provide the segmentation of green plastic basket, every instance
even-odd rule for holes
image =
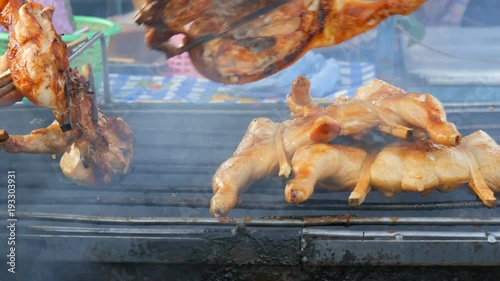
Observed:
[[[119,25],[111,21],[101,18],[82,16],[73,16],[77,26],[75,30],[80,30],[88,26],[89,31],[81,34],[77,34],[63,35],[62,38],[67,43],[71,42],[85,36],[89,37],[89,38],[98,32],[102,31],[106,38],[107,47],[109,46],[110,38],[115,35],[121,32],[121,29]],[[100,41],[96,41],[93,45],[88,47],[83,53],[71,61],[71,67],[76,67],[81,70],[82,66],[88,63],[91,64],[94,76],[95,85],[97,89],[102,89],[103,60],[101,50]],[[9,41],[8,33],[0,33],[0,49],[2,54],[7,50]]]

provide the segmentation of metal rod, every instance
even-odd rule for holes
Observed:
[[[106,38],[104,35],[104,33],[100,32],[100,36],[99,38],[101,45],[101,49],[103,68],[102,74],[103,76],[104,98],[105,105],[106,104],[111,104],[112,102],[110,90],[109,76],[108,53]]]
[[[77,48],[72,53],[68,58],[70,62],[71,61],[75,59],[75,58],[84,52],[87,48],[95,43],[98,39],[102,32],[98,32],[90,37],[87,41],[83,43]]]
[[[28,228],[37,231],[49,232],[70,233],[77,233],[100,234],[126,234],[145,235],[143,234],[152,235],[156,235],[160,234],[165,235],[179,235],[202,234],[206,234],[206,229],[184,229],[168,228],[154,229],[141,227],[135,228],[125,227],[127,228],[119,228],[97,227],[82,227],[60,226],[45,226],[35,225]]]
[[[477,241],[486,240],[495,241],[498,236],[500,239],[500,232],[467,231],[469,232],[447,231],[364,231],[340,230],[310,228],[306,228],[302,231],[304,236],[309,236],[342,239],[358,239],[370,241],[375,239],[394,240],[410,240],[421,239],[446,240]],[[183,235],[206,234],[206,229],[187,229],[165,228],[131,228],[95,227],[47,226],[35,225],[28,227],[34,231],[55,233],[96,234],[114,235],[118,234],[141,235]],[[222,232],[227,231],[227,229],[218,229],[211,232]]]
[[[500,218],[496,217],[487,218],[477,217],[366,217],[343,215],[326,216],[304,217],[276,217],[252,218],[248,217],[240,218],[225,218],[220,220],[215,218],[193,217],[128,217],[106,216],[94,216],[67,214],[39,213],[30,213],[18,212],[15,217],[24,220],[35,220],[66,221],[84,223],[118,224],[133,225],[212,225],[216,226],[225,225],[274,227],[279,226],[303,227],[316,226],[326,226],[341,225],[345,226],[356,225],[435,225],[447,226],[470,225],[476,226],[483,225],[500,225]],[[6,218],[7,212],[1,212],[0,215]]]
[[[329,238],[335,237],[339,239],[351,239],[349,238],[372,240],[376,238],[383,238],[404,240],[408,239],[423,238],[432,238],[438,240],[442,239],[477,240],[487,240],[491,235],[494,237],[500,237],[500,231],[492,232],[477,231],[473,232],[469,231],[465,232],[453,231],[382,231],[362,231],[338,230],[319,228],[307,228],[303,230],[303,236],[312,236],[320,238],[322,237]]]
[[[103,80],[104,100],[105,104],[110,104],[112,103],[110,91],[109,74],[109,70],[108,59],[106,38],[103,32],[99,32],[91,36],[89,40],[84,43],[69,56],[69,60],[71,61],[84,52],[88,47],[92,45],[98,40],[100,40],[100,44],[101,50],[103,68],[102,72]]]

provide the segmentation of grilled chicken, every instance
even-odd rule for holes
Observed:
[[[416,10],[425,0],[381,0],[377,1],[357,0],[290,0],[226,1],[204,0],[189,1],[183,0],[147,0],[136,19],[139,24],[146,25],[147,31],[145,40],[150,47],[164,52],[170,57],[183,53],[185,49],[168,43],[171,37],[177,34],[186,35],[185,45],[203,37],[201,44],[189,50],[191,59],[197,70],[208,78],[218,82],[229,84],[241,84],[259,80],[271,75],[291,65],[311,49],[336,45],[373,28],[389,16],[397,14],[406,15]]]
[[[52,124],[45,128],[33,130],[29,135],[10,135],[3,137],[4,141],[0,143],[0,149],[2,149],[9,153],[20,153],[43,154],[56,154],[65,152],[74,140],[80,135],[77,131],[73,130],[66,132],[62,131],[57,121],[54,121]],[[2,133],[6,134],[5,129]]]
[[[488,135],[482,131],[478,131],[465,137],[460,145],[452,147],[437,144],[427,139],[414,142],[402,141],[390,144],[378,151],[370,151],[365,148],[326,144],[315,144],[302,147],[296,151],[291,162],[294,178],[288,182],[285,191],[285,200],[290,203],[300,203],[306,201],[313,193],[315,185],[335,191],[353,191],[363,176],[367,178],[366,186],[357,188],[365,188],[360,200],[355,201],[354,205],[361,204],[367,192],[366,188],[371,185],[384,195],[390,197],[402,192],[419,192],[426,195],[436,189],[443,191],[451,191],[468,182],[487,207],[494,207],[497,202],[492,192],[500,192],[500,174],[497,169],[500,165],[500,146]],[[368,162],[367,169],[363,173],[363,166]]]
[[[60,166],[63,172],[67,177],[80,184],[85,185],[109,184],[125,175],[130,171],[131,163],[134,153],[134,140],[133,133],[125,122],[120,118],[108,118],[101,114],[98,122],[102,123],[99,127],[100,139],[92,141],[83,136],[79,137],[62,156],[60,162]]]
[[[304,77],[298,77],[292,86],[292,93],[286,98],[293,119],[278,124],[266,118],[257,118],[250,124],[244,137],[232,157],[223,163],[215,173],[212,184],[214,195],[211,201],[211,212],[216,216],[225,216],[236,204],[238,194],[242,192],[254,182],[264,177],[277,175],[287,177],[290,173],[289,161],[299,147],[315,143],[327,143],[339,136],[353,136],[360,138],[374,128],[405,138],[410,136],[413,132],[428,132],[434,142],[448,146],[456,146],[461,142],[461,136],[454,125],[447,122],[443,107],[439,101],[430,95],[409,94],[402,90],[379,80],[375,80],[360,88],[353,99],[341,99],[326,108],[313,104],[309,92],[310,82]]]
[[[57,121],[46,128],[35,130],[25,136],[13,135],[4,137],[5,141],[0,143],[0,148],[10,153],[58,154],[63,153],[60,163],[61,168],[65,175],[78,183],[85,185],[110,184],[112,180],[128,173],[134,153],[134,136],[128,125],[120,118],[108,118],[98,109],[95,123],[94,121],[94,111],[96,110],[93,99],[94,94],[90,91],[88,82],[77,70],[73,70],[69,72],[70,82],[70,97],[71,105],[70,109],[72,122],[74,126],[72,130],[63,132]]]
[[[7,53],[10,63],[10,67],[15,86],[26,98],[36,105],[52,109],[58,114],[66,111],[68,102],[64,91],[69,65],[66,45],[59,34],[57,34],[52,25],[53,7],[44,8],[41,4],[30,1],[24,5],[22,0],[10,0],[10,7],[16,12],[11,13],[9,32],[10,41]]]
[[[40,4],[29,1],[25,4],[20,0],[10,0],[2,15],[9,13],[11,7],[13,12],[9,22],[10,42],[6,61],[4,56],[0,62],[0,67],[10,68],[17,94],[27,97],[34,104],[52,109],[57,120],[47,128],[35,130],[26,136],[10,135],[4,130],[0,130],[0,148],[11,153],[44,153],[53,154],[64,153],[59,164],[64,174],[78,183],[86,185],[109,184],[116,178],[128,173],[134,153],[134,136],[128,125],[120,118],[108,118],[98,109],[90,82],[91,72],[90,67],[84,67],[85,76],[81,74],[75,69],[70,69],[66,45],[55,31],[52,22],[53,8],[45,8]],[[0,9],[4,3],[0,1]]]

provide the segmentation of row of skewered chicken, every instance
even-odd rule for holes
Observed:
[[[428,194],[434,190],[450,191],[467,182],[486,206],[494,207],[497,203],[493,192],[500,192],[500,146],[482,130],[462,138],[455,125],[447,121],[443,106],[436,98],[428,94],[408,93],[401,89],[379,80],[374,80],[358,90],[353,98],[341,98],[327,107],[313,104],[309,92],[309,80],[298,76],[287,99],[293,119],[278,124],[265,117],[253,120],[233,156],[223,163],[215,173],[212,184],[214,195],[211,200],[210,211],[216,217],[225,216],[237,203],[238,194],[242,192],[256,181],[267,176],[279,176],[290,179],[285,187],[285,200],[289,203],[302,203],[311,197],[316,186],[336,191],[351,191],[348,202],[355,207],[362,203],[372,186],[386,196],[391,196],[408,191]],[[376,143],[369,141],[374,130],[395,137],[387,143]],[[351,140],[349,145],[339,145],[336,141],[342,135]]]
[[[134,136],[128,125],[120,118],[110,118],[104,115],[97,106],[93,87],[90,82],[92,75],[90,66],[85,66],[82,71],[84,76],[76,69],[71,68],[68,59],[68,47],[54,28],[52,22],[54,7],[44,7],[37,2],[18,0],[0,1],[0,23],[9,30],[9,48],[0,59],[0,71],[3,75],[10,74],[15,88],[12,92],[0,99],[0,104],[4,106],[14,103],[25,97],[35,105],[51,109],[56,119],[49,127],[36,130],[27,135],[9,135],[6,130],[0,130],[0,149],[10,153],[63,154],[60,162],[60,166],[65,175],[78,183],[86,185],[109,184],[116,178],[128,173],[134,153]]]

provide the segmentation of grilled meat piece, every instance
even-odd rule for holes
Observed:
[[[276,175],[288,177],[290,170],[289,161],[299,147],[315,143],[327,143],[339,136],[354,136],[358,138],[376,128],[406,138],[414,132],[412,128],[419,128],[415,131],[428,132],[434,142],[449,146],[455,146],[461,142],[461,136],[454,125],[447,122],[443,107],[439,101],[430,95],[409,94],[402,90],[379,80],[375,80],[360,88],[353,99],[342,99],[327,107],[312,104],[309,92],[309,81],[304,77],[298,77],[292,86],[292,91],[287,100],[293,119],[278,124],[266,118],[257,118],[250,124],[244,137],[232,157],[223,163],[215,173],[212,183],[214,195],[211,201],[211,211],[214,216],[224,216],[236,205],[238,194],[242,192],[258,179]]]
[[[80,184],[86,185],[109,184],[116,178],[128,173],[134,153],[134,136],[128,125],[120,118],[113,118],[107,117],[98,109],[97,122],[93,122],[94,116],[93,94],[90,90],[87,80],[74,69],[69,72],[70,84],[71,118],[74,126],[72,130],[63,132],[56,121],[48,127],[32,131],[29,135],[22,136],[16,135],[10,135],[6,141],[0,143],[0,148],[10,153],[58,154],[63,153],[60,163],[61,168],[65,175]]]
[[[147,0],[137,17],[137,23],[146,25],[147,31],[145,40],[150,47],[164,52],[170,57],[183,53],[185,49],[168,43],[171,37],[177,34],[183,34],[187,37],[184,44],[188,45],[201,39],[200,45],[196,46],[189,50],[192,61],[197,70],[211,80],[227,84],[242,84],[259,80],[271,75],[291,65],[311,49],[336,45],[375,27],[382,21],[392,15],[399,14],[406,15],[416,10],[425,0],[383,0],[377,1],[355,0],[289,0],[227,1],[205,0],[188,1],[184,0]]]
[[[370,153],[374,154],[373,160],[369,160],[367,175],[369,180],[366,185],[371,185],[384,195],[390,197],[402,192],[419,192],[423,194],[428,194],[436,189],[443,191],[451,191],[467,182],[488,207],[495,207],[496,201],[493,192],[500,192],[500,174],[497,169],[500,165],[500,146],[488,135],[481,130],[465,137],[460,145],[452,147],[437,144],[427,139],[414,142],[402,141],[390,144],[383,148],[378,152],[371,152],[365,148],[326,144],[315,144],[302,147],[296,151],[291,162],[294,178],[288,182],[285,191],[285,200],[290,203],[302,203],[312,196],[315,186],[319,186],[334,191],[353,191],[363,174],[362,168]],[[362,200],[356,201],[355,205],[361,204],[367,194],[363,194]],[[476,168],[474,162],[478,164]]]
[[[34,2],[23,4],[22,0],[10,0],[10,6],[13,11],[9,28],[9,46],[7,52],[10,63],[10,67],[15,86],[23,95],[34,104],[52,109],[59,113],[67,110],[67,100],[64,89],[67,78],[67,70],[70,70],[66,45],[59,34],[57,34],[52,25],[53,7],[44,8],[41,4]]]
[[[7,140],[0,143],[0,149],[2,149],[9,153],[20,153],[43,154],[56,154],[65,152],[71,144],[80,134],[75,130],[73,130],[63,133],[57,121],[54,121],[52,124],[45,128],[33,130],[29,135],[9,135]]]
[[[16,91],[12,96],[20,93],[36,105],[51,108],[55,115],[56,121],[47,128],[35,130],[26,136],[8,135],[4,129],[0,133],[0,148],[11,153],[47,153],[52,154],[63,153],[60,164],[65,175],[83,185],[109,184],[116,178],[128,173],[134,153],[134,136],[128,125],[120,118],[108,118],[97,107],[94,94],[89,83],[91,74],[90,67],[84,67],[87,72],[87,78],[74,69],[70,69],[66,45],[55,31],[52,22],[53,8],[44,8],[41,4],[30,1],[11,0],[3,12],[7,14],[13,11],[9,24],[10,42],[7,53],[8,61],[4,56],[0,62],[0,67],[10,67]]]

